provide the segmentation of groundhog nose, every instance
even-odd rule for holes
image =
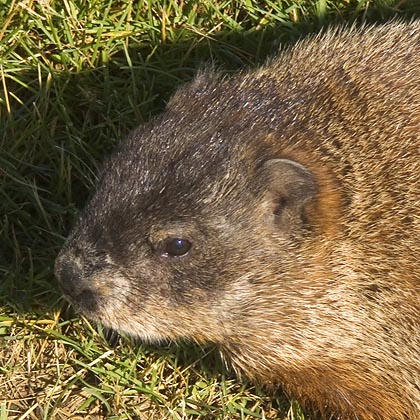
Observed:
[[[59,257],[56,263],[55,274],[60,287],[64,294],[71,302],[79,305],[83,302],[84,303],[88,302],[92,306],[94,299],[94,294],[90,287],[83,269],[79,264],[64,255]]]

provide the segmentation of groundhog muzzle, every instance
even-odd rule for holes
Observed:
[[[321,417],[336,415],[341,419],[378,420],[419,420],[420,412],[420,23],[391,23],[378,27],[338,30],[301,42],[258,69],[226,78],[212,71],[201,72],[196,79],[176,92],[163,114],[133,132],[117,148],[99,175],[96,190],[56,261],[56,275],[66,297],[86,316],[150,342],[187,339],[200,343],[217,343],[236,369],[255,381],[280,386]]]

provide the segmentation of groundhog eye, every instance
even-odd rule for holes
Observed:
[[[185,239],[179,238],[167,238],[162,244],[161,248],[160,248],[162,256],[173,257],[178,257],[185,256],[190,250],[192,246],[191,242]]]

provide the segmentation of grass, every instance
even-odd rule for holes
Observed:
[[[172,92],[206,63],[213,62],[228,72],[243,67],[257,64],[276,51],[279,44],[290,42],[329,23],[385,19],[397,15],[419,15],[418,1],[326,0],[313,1],[295,0],[274,1],[238,0],[211,1],[103,0],[0,0],[0,419],[267,419],[271,418],[308,419],[295,404],[282,396],[237,379],[226,369],[212,349],[200,349],[187,344],[159,348],[145,347],[126,338],[111,334],[68,312],[55,283],[52,272],[55,256],[92,187],[97,165],[129,130],[159,112]]]

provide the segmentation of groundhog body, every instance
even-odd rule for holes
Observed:
[[[237,370],[260,382],[279,385],[320,416],[335,415],[342,419],[385,420],[420,420],[420,24],[391,23],[375,28],[337,31],[302,42],[259,69],[227,78],[206,71],[172,97],[164,114],[130,134],[104,166],[94,195],[57,260],[56,273],[66,296],[87,316],[151,342],[167,339],[190,339],[200,343],[216,342]]]

